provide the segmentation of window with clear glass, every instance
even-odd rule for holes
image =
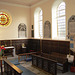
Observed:
[[[43,28],[42,30],[43,26],[43,22],[42,24],[43,17],[42,14],[42,10],[40,10],[39,15],[39,28],[40,28],[39,32],[39,36],[43,37]]]
[[[37,8],[34,14],[34,37],[37,38],[43,38],[43,13],[41,9],[39,8]]]
[[[58,37],[64,37],[65,39],[66,35],[66,17],[65,12],[66,6],[64,2],[63,2],[58,6],[57,11],[57,29],[58,33],[57,31]]]

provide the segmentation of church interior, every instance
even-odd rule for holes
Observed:
[[[0,75],[75,75],[75,28],[75,6],[75,0],[0,0]]]

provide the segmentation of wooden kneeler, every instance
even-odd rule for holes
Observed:
[[[71,66],[70,70],[71,72],[75,72],[75,67],[73,66]]]

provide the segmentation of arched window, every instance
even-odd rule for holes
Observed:
[[[61,3],[60,4],[57,9],[57,26],[58,30],[57,28],[58,33],[57,31],[58,37],[66,37],[66,22],[65,9],[65,3],[63,2]]]
[[[65,39],[66,37],[66,6],[65,2],[62,1],[64,0],[57,0],[53,3],[52,10],[52,39],[57,39],[55,38],[60,39]]]
[[[42,39],[43,35],[43,13],[41,8],[37,8],[34,13],[34,37],[36,38],[40,38],[41,37]]]

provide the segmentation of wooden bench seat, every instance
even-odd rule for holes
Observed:
[[[50,59],[57,61],[57,65],[58,67],[57,68],[63,72],[63,73],[68,71],[68,60],[66,56],[67,55],[56,53],[49,54],[45,53],[41,53],[40,56]],[[60,68],[59,69],[59,67],[60,67]]]
[[[32,54],[32,65],[44,70],[48,72],[52,75],[57,75],[57,62],[56,61],[42,56],[43,55],[36,54]]]

